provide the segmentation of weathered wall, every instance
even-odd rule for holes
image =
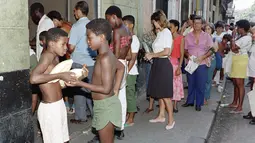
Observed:
[[[75,23],[73,22],[77,22],[76,21],[73,15],[73,11],[76,3],[82,0],[30,0],[29,1],[29,6],[36,2],[40,2],[44,6],[46,15],[49,11],[54,10],[55,10],[61,13],[62,17],[66,20],[68,20],[68,13],[70,16],[70,22]],[[88,17],[89,19],[93,19],[97,17],[96,8],[98,7],[95,7],[96,0],[85,0],[89,5],[89,12]],[[30,39],[34,38],[36,34],[37,25],[35,25],[32,21],[30,17],[29,20],[29,31]],[[70,2],[70,5],[68,5],[68,1]]]
[[[29,89],[28,76],[29,78],[29,59],[28,26],[28,1],[24,0],[0,0],[0,42],[1,42],[0,46],[1,50],[0,55],[0,143],[16,143],[33,142],[33,130],[31,112],[31,93]]]

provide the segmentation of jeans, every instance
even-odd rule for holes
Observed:
[[[188,74],[188,85],[189,85],[188,89],[188,93],[187,104],[194,104],[195,99],[196,101],[196,106],[202,106],[204,102],[204,96],[206,84],[206,82],[208,78],[208,67],[205,65],[200,65],[193,74],[186,73]]]
[[[210,98],[210,97],[212,82],[213,74],[216,67],[216,59],[215,58],[211,61],[211,65],[208,69],[208,77],[206,82],[205,95],[205,100],[211,99]]]

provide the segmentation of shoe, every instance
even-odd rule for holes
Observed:
[[[247,115],[243,116],[244,119],[253,119],[253,117],[250,111]]]
[[[255,118],[254,118],[248,123],[251,125],[255,125]]]
[[[160,119],[152,119],[148,121],[151,123],[164,123],[166,119],[164,118]]]
[[[238,111],[232,110],[234,111],[230,111],[229,113],[234,114],[242,114],[244,112],[242,111]]]
[[[197,111],[201,111],[201,106],[196,106],[195,110]]]
[[[166,130],[170,130],[174,128],[175,122],[175,121],[171,124],[173,125],[168,125],[164,128],[166,128]]]
[[[116,135],[118,140],[123,140],[125,136],[124,133],[123,129],[122,131],[115,131],[115,135]]]
[[[135,124],[133,123],[125,123],[124,126],[124,128],[129,127],[131,127]]]
[[[190,104],[186,103],[181,106],[184,107],[194,106],[194,104]]]
[[[100,137],[96,136],[91,140],[86,143],[100,143],[99,138]]]
[[[178,109],[173,108],[173,112],[175,113],[178,113]]]

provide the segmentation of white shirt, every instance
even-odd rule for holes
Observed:
[[[40,46],[40,42],[39,37],[40,33],[44,31],[48,31],[50,29],[55,27],[53,22],[50,18],[45,15],[40,19],[37,29],[36,38],[36,55],[38,62],[39,60],[43,49],[44,48]]]
[[[138,53],[139,52],[140,44],[138,37],[135,35],[132,36],[131,51],[133,53]],[[137,65],[137,61],[136,59],[135,63],[129,72],[129,75],[138,75],[139,74],[138,71]]]
[[[158,53],[164,51],[165,48],[170,48],[171,50],[173,41],[172,39],[172,35],[169,29],[167,28],[165,28],[165,29],[157,33],[157,36],[155,40],[152,45],[153,51],[154,53]],[[161,56],[163,57],[159,57],[162,58],[166,58],[169,56]]]
[[[192,27],[188,27],[183,33],[183,36],[185,36],[191,32],[193,32],[194,29]]]
[[[244,55],[248,54],[248,50],[250,50],[252,45],[252,37],[247,35],[245,36],[244,36],[239,39],[235,41],[235,44],[240,48],[239,51],[238,55]]]
[[[230,29],[227,31],[225,31],[226,33],[232,35],[232,31]]]
[[[227,33],[223,32],[219,35],[218,36],[216,32],[214,32],[212,36],[213,38],[214,43],[216,40],[219,44],[222,40],[223,38],[223,36]]]

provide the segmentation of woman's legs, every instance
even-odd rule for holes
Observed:
[[[237,86],[239,91],[239,103],[236,109],[234,110],[237,111],[242,111],[243,104],[245,93],[244,83],[244,79],[240,78],[236,79]]]
[[[237,85],[236,80],[237,79],[233,78],[234,90],[234,97],[233,102],[228,106],[231,108],[236,108],[238,105],[239,94],[239,90]]]
[[[164,105],[164,110],[166,107],[166,109],[168,113],[168,125],[171,126],[172,125],[174,121],[173,112],[173,107],[172,102],[170,98],[163,98],[163,100],[162,98],[160,102],[162,105],[162,101]]]

